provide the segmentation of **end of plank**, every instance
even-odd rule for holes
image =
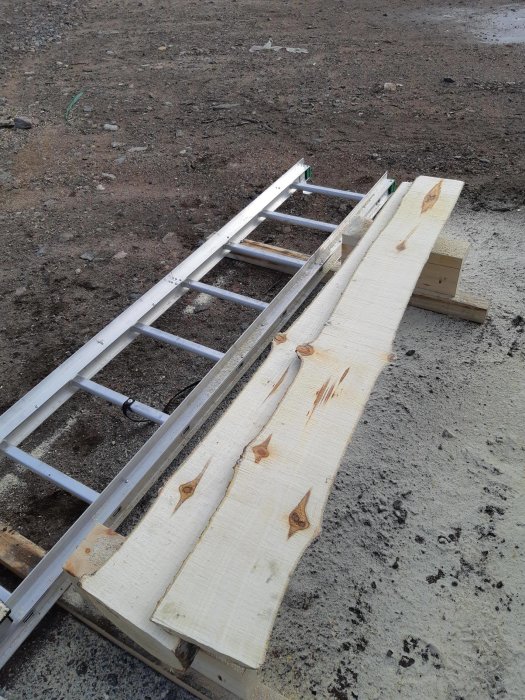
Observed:
[[[77,579],[94,574],[120,547],[126,538],[102,524],[97,524],[75,551],[64,565],[64,571],[74,578]]]

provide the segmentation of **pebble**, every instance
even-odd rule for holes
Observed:
[[[16,288],[15,293],[14,291],[15,296],[19,297],[22,296],[26,293],[27,289],[27,287],[23,286]]]
[[[105,186],[101,184],[99,184],[96,186],[96,190],[101,191],[105,191]]]
[[[143,152],[147,150],[148,147],[146,146],[133,146],[135,147],[130,147],[128,150],[129,153],[139,152]]]
[[[235,108],[240,106],[240,103],[220,103],[222,104],[218,104],[212,105],[212,109],[215,110],[226,110]]]
[[[115,124],[104,123],[103,128],[104,130],[113,132],[118,130],[118,126]]]
[[[176,232],[168,232],[167,234],[163,236],[162,240],[163,242],[167,242],[172,238],[174,237],[175,233]]]
[[[113,259],[118,260],[125,258],[127,255],[128,254],[124,251],[120,251],[114,255],[113,258]]]
[[[80,255],[80,259],[91,262],[92,261],[94,260],[96,256],[95,253],[91,252],[87,251],[89,252],[84,252],[84,253]]]
[[[84,105],[83,107],[83,111],[86,113],[91,113],[93,110],[93,106],[89,105]]]
[[[101,175],[102,178],[109,180],[115,180],[116,178],[116,176],[115,175],[110,173],[102,172]]]
[[[126,160],[126,157],[124,156],[118,157],[120,158],[115,159],[114,163],[119,165],[123,164]]]
[[[385,91],[394,92],[397,90],[397,87],[395,83],[389,82],[385,82],[383,87]]]
[[[124,143],[120,142],[113,141],[111,144],[111,147],[114,148],[118,148],[124,146]]]
[[[31,129],[33,125],[27,118],[21,117],[15,117],[14,120],[13,124],[13,128],[18,129]]]
[[[442,437],[447,438],[449,439],[454,437],[452,433],[451,433],[445,428],[442,433]]]
[[[451,77],[447,76],[443,78],[443,82],[446,83],[451,84],[457,82]]]

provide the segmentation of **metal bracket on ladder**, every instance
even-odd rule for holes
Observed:
[[[295,192],[337,197],[357,202],[364,216],[372,218],[386,200],[392,181],[384,176],[367,195],[314,185],[307,182],[310,168],[301,160],[173,270],[17,402],[0,417],[0,451],[12,460],[88,503],[86,510],[12,594],[0,586],[0,667],[7,661],[70,584],[62,569],[64,563],[97,522],[116,528],[168,466],[259,355],[275,333],[281,328],[318,284],[340,252],[340,239],[334,231],[335,225],[278,213],[274,211]],[[159,428],[100,494],[21,449],[19,444],[80,389],[158,424]],[[140,335],[203,356],[215,364],[202,380],[170,415],[93,381],[92,377]],[[202,292],[258,311],[259,315],[227,352],[223,353],[161,330],[151,325],[189,290]],[[265,302],[200,282],[202,278],[231,252],[288,266],[296,273],[270,303]],[[243,241],[263,220],[285,221],[331,233],[308,260],[304,261],[242,245]]]

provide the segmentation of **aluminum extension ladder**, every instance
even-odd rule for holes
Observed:
[[[372,218],[388,198],[393,181],[384,177],[368,195],[309,184],[310,168],[301,160],[290,169],[195,251],[11,407],[0,418],[0,453],[89,504],[84,512],[12,593],[0,586],[0,668],[4,665],[71,583],[61,567],[96,523],[116,528],[175,458],[190,439],[255,360],[277,331],[283,326],[322,279],[338,255],[340,242],[328,236],[307,261],[242,245],[241,241],[263,221],[272,220],[332,233],[336,225],[276,212],[277,208],[295,192],[326,195],[356,202],[363,200],[363,215]],[[77,391],[84,391],[134,413],[161,426],[100,494],[21,449],[19,445]],[[170,415],[93,381],[92,377],[135,339],[142,335],[215,361],[214,366]],[[151,325],[189,290],[200,292],[257,310],[259,315],[227,352],[223,353],[158,329]],[[230,254],[276,263],[289,269],[293,276],[272,301],[268,303],[199,282],[217,263]]]

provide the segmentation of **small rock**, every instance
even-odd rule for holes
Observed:
[[[415,659],[414,658],[403,655],[399,661],[399,665],[404,668],[408,668],[409,667],[415,663]]]
[[[84,252],[84,253],[80,255],[80,259],[90,262],[92,262],[95,258],[96,257],[95,253],[91,252]]]
[[[158,50],[162,52],[167,50],[167,46],[166,45],[162,45],[158,47]]]
[[[123,164],[126,160],[126,157],[124,156],[118,157],[120,158],[115,159],[114,163],[119,165]]]
[[[455,436],[451,433],[445,428],[442,433],[442,437],[449,439],[453,438]]]
[[[163,242],[167,242],[172,238],[175,236],[175,232],[168,232],[167,234],[163,236],[162,240]]]
[[[74,238],[74,234],[68,231],[67,231],[60,234],[60,238],[64,241],[68,241],[73,239]]]
[[[128,153],[142,152],[146,151],[148,147],[146,146],[136,146],[128,149]]]
[[[118,260],[125,258],[127,255],[128,254],[124,251],[120,251],[114,255],[113,258],[113,259]]]
[[[16,288],[14,293],[16,297],[19,297],[24,295],[27,291],[27,287],[23,286]]]
[[[120,142],[113,141],[111,144],[111,147],[114,148],[118,148],[124,146],[124,143]]]
[[[105,191],[105,186],[101,184],[99,184],[96,186],[96,190],[99,191]]]
[[[102,178],[109,180],[115,180],[116,178],[116,176],[115,175],[110,173],[102,172],[101,175]]]
[[[23,117],[16,117],[14,118],[13,127],[15,129],[31,129],[33,125],[29,120]]]
[[[118,130],[118,126],[115,124],[106,123],[102,126],[104,130],[113,132]]]
[[[93,110],[93,106],[89,105],[84,105],[83,107],[83,111],[86,113],[91,113]]]
[[[385,91],[391,92],[395,92],[397,89],[397,87],[395,83],[389,82],[385,82],[383,87]]]
[[[410,349],[404,354],[407,356],[413,356],[415,354],[415,350],[414,349]]]
[[[220,104],[216,104],[212,105],[212,109],[215,110],[227,110],[235,108],[240,106],[240,103],[222,103]]]
[[[446,76],[447,77],[443,77],[443,82],[445,83],[452,84],[456,82],[452,77]]]
[[[37,249],[36,254],[37,256],[41,257],[45,255],[47,251],[47,246],[43,245],[42,245]]]

